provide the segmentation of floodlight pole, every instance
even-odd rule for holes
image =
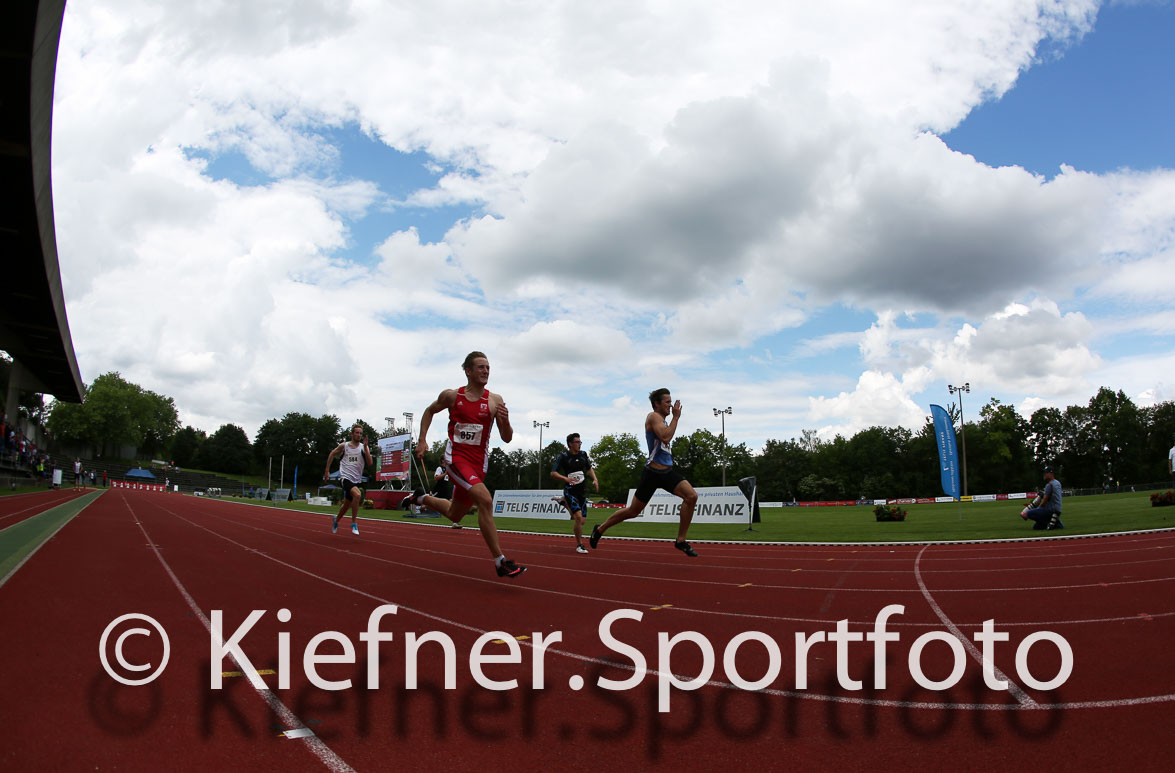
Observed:
[[[722,440],[722,457],[721,461],[722,471],[722,486],[726,486],[725,473],[727,460],[724,424],[725,416],[732,414],[732,408],[729,406],[724,409],[714,408],[713,411],[716,417],[721,416],[722,424],[721,436]]]
[[[540,422],[535,420],[532,425],[539,429],[540,434],[538,450],[538,469],[537,473],[538,487],[540,490],[542,487],[542,461],[541,457],[542,453],[542,440],[543,428],[549,427],[549,421],[545,422]]]
[[[410,440],[406,443],[406,450],[410,456],[409,474],[407,484],[407,488],[409,491],[413,490],[412,481],[412,471],[413,467],[412,463],[413,453],[412,435],[413,429],[412,424],[414,416],[413,412],[404,412],[406,430]],[[421,473],[423,487],[427,488],[427,482],[424,476],[424,472],[422,468]]]
[[[956,387],[952,385],[948,384],[948,390],[952,395],[957,394],[959,398],[960,418],[960,426],[962,445],[963,490],[963,497],[968,496],[965,432],[965,421],[963,415],[963,402],[962,393],[970,391],[970,386],[968,381],[961,386]]]

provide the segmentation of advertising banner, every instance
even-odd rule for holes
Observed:
[[[737,486],[726,487],[704,487],[695,489],[698,495],[698,500],[692,520],[693,523],[725,523],[738,524],[750,522],[750,502]],[[667,492],[658,490],[650,500],[638,520],[645,522],[678,522],[681,499]],[[635,489],[630,489],[627,503],[631,503],[635,494]]]
[[[955,435],[952,422],[945,409],[938,405],[932,403],[931,408],[939,453],[941,481],[944,494],[953,497],[959,497],[960,480]]]
[[[559,496],[561,492],[555,489],[547,490],[500,490],[495,493],[493,501],[493,513],[495,517],[515,517],[570,520],[570,514],[562,505],[555,502],[553,498]]]
[[[407,480],[409,476],[409,470],[410,460],[408,452],[408,444],[411,438],[409,433],[397,436],[378,439],[378,445],[380,453],[380,462],[376,477],[376,481],[397,480]]]

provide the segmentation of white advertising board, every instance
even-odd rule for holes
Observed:
[[[737,486],[696,488],[698,500],[691,523],[718,523],[745,524],[750,522],[750,506],[747,498]],[[639,517],[640,522],[678,522],[682,499],[659,489],[652,497]],[[636,490],[632,488],[628,495],[628,503],[631,504]]]
[[[561,496],[561,490],[551,489],[547,490],[514,490],[508,491],[500,490],[495,493],[493,501],[493,513],[495,517],[513,517],[558,519],[569,520],[570,516],[567,510],[561,505],[553,501],[553,497]]]

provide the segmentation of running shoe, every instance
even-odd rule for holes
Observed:
[[[602,535],[599,531],[599,524],[594,525],[589,539],[589,543],[592,549],[596,549],[600,540]]]
[[[517,566],[512,560],[506,559],[500,565],[496,566],[496,571],[499,577],[506,577],[515,578],[523,573],[528,569],[524,566]]]
[[[332,533],[337,533],[338,524],[338,520],[337,516],[332,518]]]
[[[561,506],[567,508],[568,506],[565,498],[561,496],[559,497],[551,497],[552,501]]]
[[[589,552],[582,544],[578,544],[576,548],[576,552],[580,554],[586,554]]]
[[[357,523],[353,523],[351,529],[352,533],[356,535],[360,534],[359,533]]]
[[[693,549],[689,543],[685,541],[682,541],[673,543],[675,548],[684,552],[687,556],[694,557],[698,556],[697,552]]]
[[[450,528],[453,529],[458,529],[458,530],[463,528],[462,524],[461,524],[457,522],[453,522]]]
[[[399,509],[409,510],[411,506],[418,505],[420,504],[420,500],[425,496],[425,491],[420,488],[416,488],[412,494],[402,499],[399,505]]]

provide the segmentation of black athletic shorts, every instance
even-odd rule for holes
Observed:
[[[343,494],[344,498],[349,498],[352,487],[358,488],[360,492],[360,497],[361,501],[365,497],[365,492],[359,484],[345,479],[341,479]]]
[[[573,517],[575,512],[586,513],[585,508],[585,502],[586,498],[582,492],[578,493],[574,493],[570,487],[565,487],[563,494],[564,499]]]
[[[657,489],[662,489],[672,494],[678,484],[686,479],[673,467],[666,470],[659,470],[647,466],[642,470],[641,478],[633,499],[648,503]]]

